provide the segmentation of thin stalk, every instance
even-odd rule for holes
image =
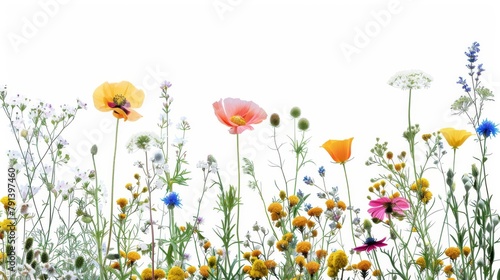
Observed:
[[[352,213],[352,206],[351,199],[350,190],[347,173],[346,170],[345,163],[342,163],[342,165],[346,182],[347,189],[348,191],[348,196],[349,204],[350,210],[349,208],[350,219],[351,233],[354,244],[355,248],[356,246],[356,242],[354,234],[353,222]]]
[[[239,233],[240,232],[239,228],[240,224],[240,213],[241,195],[240,197],[241,181],[240,160],[239,138],[239,134],[236,134],[237,164],[238,173],[237,184],[238,188],[237,189],[237,200],[238,198],[237,207],[237,215],[236,232],[238,248],[237,254],[238,266],[238,271],[241,266],[241,260],[240,255],[241,251],[240,247],[241,245],[241,241]]]
[[[104,276],[104,279],[108,279],[108,276],[104,269],[102,251],[102,235],[100,227],[99,201],[98,194],[98,176],[95,159],[95,155],[93,153],[92,156],[92,160],[95,174],[95,178],[96,186],[94,193],[94,198],[96,210],[96,240],[98,253],[98,257],[100,273],[101,277]]]
[[[119,120],[117,117],[115,132],[114,152],[113,156],[111,186],[111,201],[113,201],[114,197],[114,193],[115,173],[116,160],[117,146],[118,132],[119,124]],[[113,216],[114,204],[110,202],[110,223],[109,221],[110,226],[109,227],[108,240],[107,244],[108,244],[106,251],[106,255],[108,255],[111,242],[113,223]]]

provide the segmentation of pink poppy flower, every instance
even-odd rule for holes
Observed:
[[[232,134],[239,134],[248,129],[253,130],[251,125],[260,123],[268,117],[265,111],[252,101],[246,101],[236,98],[226,98],[212,104],[216,115],[220,122],[230,127],[229,132]]]
[[[353,248],[354,251],[359,252],[365,251],[368,252],[377,248],[381,248],[382,247],[387,246],[387,244],[383,242],[387,239],[385,237],[379,241],[371,237],[368,237],[364,243],[363,245]]]
[[[367,210],[373,217],[383,221],[387,217],[391,214],[395,213],[402,216],[405,215],[403,211],[409,209],[410,206],[409,201],[402,197],[389,198],[387,197],[382,197],[375,200],[370,200],[369,205],[373,207]]]

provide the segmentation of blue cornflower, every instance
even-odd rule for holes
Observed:
[[[318,172],[321,177],[324,177],[325,175],[325,169],[322,165],[321,168],[320,166]]]
[[[498,125],[492,122],[487,119],[486,119],[482,121],[482,123],[476,128],[477,133],[487,138],[488,137],[492,136],[490,135],[496,136],[496,135],[499,131],[499,129],[497,127]]]
[[[314,182],[312,178],[308,176],[305,176],[303,180],[305,184],[306,183],[308,185],[314,185]]]
[[[182,205],[178,193],[174,192],[171,192],[167,194],[162,200],[169,209],[173,209],[175,207],[179,207]]]

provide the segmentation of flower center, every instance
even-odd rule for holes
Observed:
[[[372,245],[376,243],[376,239],[375,239],[372,237],[368,237],[364,243],[367,245]]]
[[[245,119],[242,117],[238,115],[237,115],[230,117],[230,121],[239,126],[245,125],[246,123]]]
[[[389,214],[393,212],[393,204],[390,202],[384,204],[385,209],[385,213]]]
[[[118,94],[113,97],[113,102],[117,107],[121,107],[125,105],[127,101],[125,97],[123,95],[119,94]]]

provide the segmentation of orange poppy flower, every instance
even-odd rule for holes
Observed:
[[[472,133],[465,130],[457,130],[453,128],[444,128],[440,130],[440,131],[448,143],[453,149],[457,149],[459,147],[465,142],[468,137],[472,135]]]
[[[253,130],[252,124],[258,124],[267,118],[267,115],[265,111],[252,101],[246,101],[236,98],[226,98],[212,104],[216,115],[220,122],[231,128],[228,130],[232,134],[239,134],[248,129]]]
[[[94,104],[97,109],[102,112],[113,111],[113,116],[120,119],[135,121],[142,116],[131,108],[141,108],[144,98],[144,92],[138,89],[128,81],[124,81],[117,83],[110,83],[106,82],[97,87],[93,95]]]
[[[329,140],[325,142],[322,146],[330,155],[335,162],[343,164],[344,163],[350,158],[351,154],[351,145],[353,138],[348,138],[350,139],[340,140]]]

